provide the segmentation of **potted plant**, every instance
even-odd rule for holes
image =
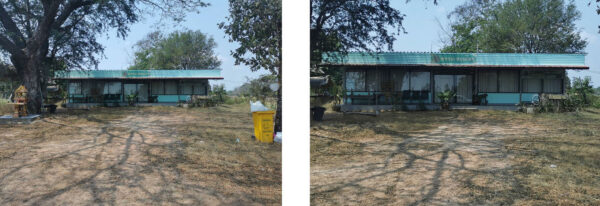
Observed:
[[[130,94],[126,96],[126,97],[128,101],[129,106],[134,106],[136,101],[137,101],[137,98],[138,94],[136,93],[134,94]]]
[[[450,90],[447,90],[443,92],[437,94],[437,96],[440,100],[441,108],[443,110],[449,110],[449,109],[450,103],[449,105],[450,99],[452,99],[455,95],[455,93],[454,92]]]

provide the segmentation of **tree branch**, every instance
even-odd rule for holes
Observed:
[[[25,39],[23,35],[17,26],[3,6],[4,5],[0,3],[0,21],[5,29],[6,29],[8,33],[8,37],[13,40],[15,45],[21,48],[25,48]]]
[[[55,24],[55,28],[57,28],[61,27],[64,23],[75,10],[84,6],[91,5],[95,2],[94,1],[88,0],[70,0],[64,7],[60,14],[57,18]]]

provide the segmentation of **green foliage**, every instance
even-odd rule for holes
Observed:
[[[218,69],[221,63],[214,51],[217,45],[212,37],[208,37],[199,31],[189,31],[177,31],[172,33],[167,36],[163,35],[160,31],[151,32],[143,39],[137,42],[135,46],[136,51],[135,54],[134,64],[127,69],[134,70],[161,69],[174,70],[209,69]]]
[[[260,69],[265,69],[276,75],[281,74],[281,48],[282,28],[281,24],[282,20],[281,0],[256,0],[252,1],[242,0],[229,0],[230,15],[226,18],[228,22],[219,23],[219,28],[224,29],[225,33],[229,35],[229,42],[237,42],[241,45],[232,52],[236,65],[243,64],[248,65],[252,71],[256,71]]]
[[[572,1],[566,4],[563,0],[510,0],[504,1],[482,0],[480,1],[470,1],[456,8],[448,17],[454,17],[454,21],[451,25],[451,31],[442,52],[486,52],[491,53],[495,52],[506,53],[581,53],[588,43],[580,37],[580,32],[576,27],[575,22],[580,19],[581,15]]]
[[[281,131],[282,125],[282,100],[281,96],[282,84],[281,78],[282,70],[281,63],[282,65],[282,5],[281,0],[256,0],[252,1],[244,0],[229,0],[229,8],[230,14],[227,18],[227,23],[223,22],[219,24],[219,28],[224,29],[225,33],[229,35],[229,42],[238,42],[240,46],[231,53],[235,60],[236,65],[243,64],[248,65],[252,71],[256,71],[260,69],[265,69],[273,74],[277,76],[278,82],[280,86],[277,92],[277,104],[275,120],[275,131]]]
[[[210,95],[215,101],[219,103],[223,103],[227,100],[228,96],[223,84],[219,84],[221,85],[214,85],[211,90]]]
[[[320,0],[311,0],[311,5],[310,9],[311,61],[313,66],[321,61],[321,56],[323,52],[338,51],[345,52],[352,50],[372,51],[374,49],[378,51],[385,49],[392,50],[396,36],[405,32],[402,23],[405,16],[398,10],[392,7],[389,0],[373,1]]]
[[[126,95],[126,99],[127,99],[129,105],[132,106],[137,102],[137,100],[138,94],[136,93],[134,94],[132,94]]]
[[[277,77],[273,75],[263,75],[258,78],[250,80],[249,78],[246,83],[232,91],[231,94],[237,96],[242,96],[247,97],[254,101],[259,100],[264,103],[268,98],[273,98],[277,97],[276,91],[272,91],[270,88],[270,84],[277,83]]]
[[[455,95],[454,91],[448,90],[446,90],[446,91],[438,93],[437,96],[443,104],[444,103],[448,103]]]
[[[581,78],[577,77],[573,78],[571,85],[571,89],[568,91],[570,95],[576,96],[583,105],[586,106],[590,104],[592,102],[591,99],[594,93],[594,90],[591,84],[591,77],[587,76],[583,78]]]

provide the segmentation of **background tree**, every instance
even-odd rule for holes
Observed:
[[[455,20],[451,25],[451,33],[442,52],[488,52],[511,53],[582,53],[588,43],[580,37],[580,31],[576,28],[575,21],[579,20],[581,15],[572,1],[567,4],[562,0],[509,0],[505,1],[483,0],[470,1],[458,7],[448,16]]]
[[[221,22],[218,26],[226,32],[229,36],[229,42],[237,42],[241,45],[231,53],[235,60],[236,65],[243,64],[248,65],[253,72],[261,69],[265,69],[276,75],[280,86],[277,92],[277,105],[275,121],[275,131],[281,131],[281,95],[282,87],[281,74],[282,70],[281,65],[282,56],[281,52],[282,28],[281,23],[282,21],[281,0],[229,0],[229,10],[230,14],[227,18],[227,22]]]
[[[208,5],[200,0],[179,1],[161,0],[113,0],[109,1],[83,0],[0,0],[0,50],[9,54],[11,63],[15,68],[20,79],[29,91],[27,108],[29,113],[39,113],[42,105],[42,92],[44,88],[42,84],[50,74],[51,68],[83,69],[98,64],[98,54],[103,52],[103,47],[96,40],[97,35],[112,28],[116,29],[118,37],[125,37],[129,29],[129,25],[139,21],[141,14],[160,12],[163,16],[171,18],[176,21],[181,21],[186,13]]]
[[[159,31],[152,32],[143,39],[137,42],[135,46],[134,63],[129,69],[134,70],[160,69],[175,70],[208,69],[219,69],[221,62],[216,55],[214,51],[217,45],[212,37],[208,37],[199,31],[189,31],[177,31],[165,36]]]
[[[276,75],[262,75],[255,79],[248,79],[245,83],[231,91],[230,94],[235,96],[239,96],[250,97],[253,101],[258,100],[266,104],[268,98],[277,98],[277,92],[270,89],[270,85],[278,81]]]
[[[322,59],[322,53],[335,51],[345,53],[351,50],[372,52],[373,51],[380,52],[386,50],[393,50],[393,44],[397,36],[405,32],[402,22],[405,16],[397,9],[390,7],[390,0],[358,0],[354,1],[338,0],[311,0],[310,16],[311,60],[311,71],[312,75],[321,74],[323,73],[332,76],[337,82],[341,82],[341,72],[339,69],[319,68],[316,66]],[[434,4],[437,4],[437,0],[433,0]]]

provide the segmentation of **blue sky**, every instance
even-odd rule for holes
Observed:
[[[246,65],[234,65],[235,61],[229,52],[239,47],[237,43],[230,43],[227,36],[222,30],[218,28],[217,24],[224,21],[226,17],[229,13],[228,8],[228,1],[224,0],[208,0],[212,6],[200,8],[199,13],[189,13],[185,21],[178,25],[174,25],[171,23],[165,23],[161,26],[157,26],[160,19],[159,14],[154,17],[148,16],[142,21],[132,25],[128,36],[124,40],[116,37],[115,31],[110,31],[99,39],[99,42],[105,46],[105,53],[106,58],[101,60],[99,65],[99,69],[113,70],[116,69],[125,69],[132,64],[134,52],[132,46],[138,41],[142,39],[149,33],[158,29],[165,33],[183,29],[198,30],[214,38],[217,43],[217,47],[215,51],[216,55],[221,59],[222,63],[221,67],[224,80],[211,80],[211,84],[225,84],[226,90],[231,90],[246,82],[246,77],[251,78],[255,78],[262,74],[269,74],[264,70],[253,72]]]
[[[224,84],[227,90],[231,90],[243,84],[247,78],[255,78],[262,74],[268,74],[264,71],[251,72],[246,65],[234,65],[234,58],[229,54],[231,50],[237,48],[238,44],[228,42],[228,38],[222,30],[218,28],[217,23],[224,21],[228,13],[228,0],[209,0],[211,6],[200,9],[200,14],[190,13],[184,22],[177,26],[169,24],[158,27],[157,23],[160,17],[148,17],[144,20],[131,26],[131,31],[126,39],[116,38],[114,30],[104,34],[99,40],[105,47],[105,59],[101,60],[99,69],[126,69],[133,61],[133,54],[132,45],[150,32],[159,29],[166,33],[183,29],[199,30],[213,37],[217,43],[216,53],[222,61],[222,75],[226,80],[215,81],[211,83]],[[400,35],[394,46],[394,51],[438,51],[443,45],[440,40],[443,33],[438,20],[444,28],[448,26],[447,14],[465,1],[445,0],[440,0],[437,6],[433,5],[432,1],[418,0],[411,0],[408,4],[403,0],[392,1],[392,6],[398,9],[407,16],[403,24],[408,33]],[[591,76],[595,86],[600,86],[600,58],[593,57],[600,57],[600,38],[597,27],[600,23],[600,16],[596,14],[594,7],[587,7],[587,0],[576,1],[578,9],[582,14],[582,18],[575,23],[581,31],[581,35],[588,40],[586,63],[590,67],[590,71],[569,71],[569,76]]]

